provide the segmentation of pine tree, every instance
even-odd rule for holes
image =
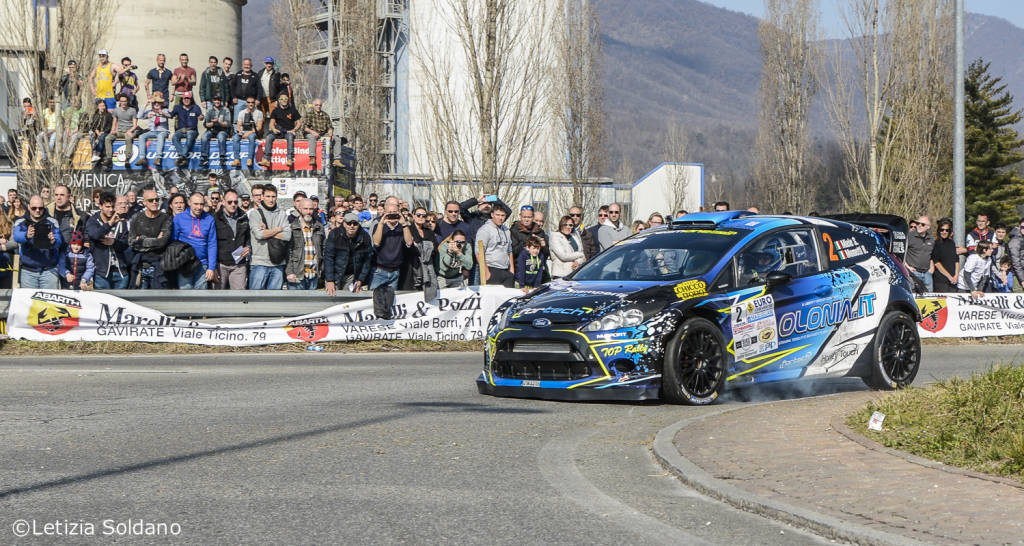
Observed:
[[[988,214],[992,225],[1017,221],[1019,215],[1014,208],[1024,202],[1024,181],[1014,169],[1007,168],[1024,159],[1021,149],[1024,141],[1012,126],[1022,119],[1022,111],[1013,109],[1013,97],[1006,90],[1006,84],[1001,84],[1002,78],[988,74],[989,63],[979,58],[970,64],[965,80],[965,178],[967,225],[971,226],[976,215],[980,213]]]

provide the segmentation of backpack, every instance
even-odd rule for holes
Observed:
[[[197,257],[193,248],[190,244],[176,240],[169,243],[164,251],[161,260],[161,269],[165,272],[178,272],[182,274],[191,274],[201,263]]]

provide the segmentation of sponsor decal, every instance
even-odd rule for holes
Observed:
[[[848,344],[835,349],[819,357],[818,363],[827,369],[837,365],[849,358],[857,356],[860,352],[859,348],[857,344]]]
[[[557,314],[573,316],[583,316],[593,311],[593,309],[588,307],[573,308],[544,307],[546,308],[529,308],[523,309],[512,315],[511,319],[516,319],[522,317],[540,313],[547,314]]]
[[[699,280],[688,280],[675,285],[674,290],[676,296],[681,300],[686,300],[706,296],[708,295],[705,281]]]
[[[295,340],[309,343],[317,341],[326,337],[329,331],[329,323],[326,317],[320,316],[289,321],[285,327],[288,336]]]
[[[935,298],[918,298],[916,301],[922,316],[920,326],[929,332],[936,333],[942,330],[946,325],[948,318],[948,309],[947,302],[945,297],[937,297]]]
[[[53,336],[57,336],[66,333],[79,325],[79,313],[82,307],[80,300],[76,298],[62,294],[49,292],[37,291],[32,295],[28,318],[28,323],[32,328],[41,333]]]
[[[794,334],[801,334],[836,325],[848,320],[855,320],[874,315],[875,311],[874,303],[877,295],[869,292],[854,299],[840,299],[796,311],[789,312],[782,315],[778,323],[781,337],[788,337]]]
[[[551,324],[551,320],[544,318],[538,318],[533,321],[532,324],[535,328],[548,328]]]
[[[744,360],[777,350],[779,345],[776,324],[776,319],[773,296],[769,294],[734,305],[731,310],[731,325],[733,340],[733,351],[737,360]]]
[[[837,240],[833,240],[832,236],[828,232],[823,232],[821,236],[828,249],[829,260],[835,262],[854,258],[868,254],[868,250],[864,246],[857,242],[855,238],[851,237]]]

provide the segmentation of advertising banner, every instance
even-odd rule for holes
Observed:
[[[483,340],[489,320],[495,309],[506,300],[523,292],[491,285],[464,289],[443,289],[435,300],[424,302],[422,293],[396,295],[392,321],[374,318],[371,298],[332,306],[318,313],[288,318],[240,324],[211,324],[179,319],[101,292],[87,291],[28,289],[13,289],[8,314],[8,334],[11,338],[35,341],[82,341],[171,342],[207,345],[260,345],[301,342],[401,340],[454,341]]]
[[[980,337],[1024,334],[1024,293],[986,293],[983,297],[976,299],[965,293],[954,294],[925,294],[917,297],[917,303],[923,319],[919,324],[919,331],[922,338],[935,337]]]

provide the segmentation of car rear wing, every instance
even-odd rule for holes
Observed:
[[[909,225],[904,218],[896,215],[867,213],[848,213],[846,214],[828,215],[822,217],[858,225],[869,228],[880,234],[886,243],[889,252],[896,256],[902,261],[906,253]]]

